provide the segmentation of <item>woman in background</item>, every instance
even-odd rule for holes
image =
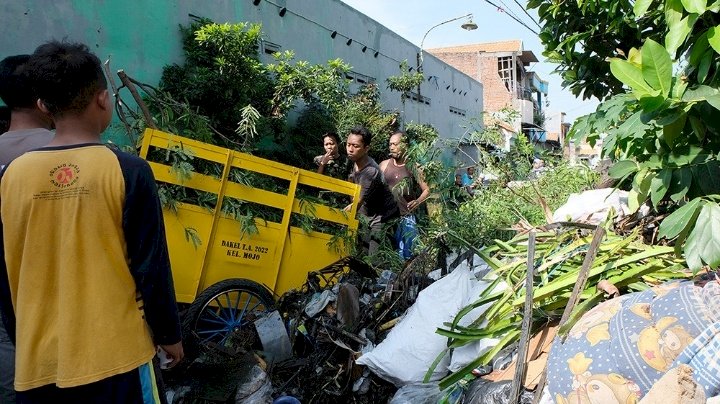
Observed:
[[[318,173],[327,175],[342,180],[347,180],[348,174],[348,169],[347,158],[340,154],[339,148],[340,140],[338,134],[333,132],[328,132],[323,135],[323,145],[325,150],[325,154],[316,156],[313,161],[318,166],[317,171]]]

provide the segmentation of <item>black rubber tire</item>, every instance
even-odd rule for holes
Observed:
[[[248,303],[245,307],[251,315],[250,321],[259,314],[274,310],[275,301],[271,292],[261,284],[245,279],[227,279],[212,285],[199,294],[185,313],[182,321],[184,349],[187,359],[193,360],[205,349],[211,347],[213,343],[218,344],[217,338],[232,333],[232,331],[216,332],[209,338],[203,339],[207,334],[217,330],[207,331],[206,327],[210,325],[206,319],[211,316],[219,319],[210,321],[227,320],[219,317],[234,316],[231,309],[225,309],[221,310],[210,305],[213,301],[218,305],[229,303],[233,306],[231,296],[237,295],[236,306],[241,305],[241,296],[247,296]],[[237,319],[241,320],[247,316],[242,316],[244,309]]]

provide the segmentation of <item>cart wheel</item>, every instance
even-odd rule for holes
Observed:
[[[233,352],[253,344],[257,340],[253,322],[263,314],[274,309],[274,300],[269,290],[263,286],[255,282],[243,279],[229,279],[217,283],[204,290],[194,301],[190,306],[183,319],[184,343],[187,357],[196,358],[202,349],[217,349]]]

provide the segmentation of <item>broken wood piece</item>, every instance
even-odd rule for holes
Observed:
[[[511,388],[510,403],[520,403],[520,395],[527,368],[527,355],[529,347],[531,333],[532,319],[533,293],[533,288],[535,269],[535,231],[530,231],[528,241],[527,270],[525,285],[525,302],[522,323],[521,333],[518,350],[518,355],[516,369]]]
[[[559,323],[558,325],[559,329],[567,322],[572,312],[579,302],[581,292],[584,290],[589,276],[589,272],[595,259],[601,242],[605,234],[605,229],[600,226],[597,226],[590,245],[584,259],[583,263],[579,272],[577,280]],[[533,404],[539,404],[547,379],[547,370],[542,376],[534,395]]]
[[[703,404],[707,401],[703,387],[699,385],[693,376],[693,370],[689,365],[682,364],[677,367],[667,372],[656,382],[653,385],[645,396],[640,400],[639,404],[666,403]]]
[[[147,127],[154,129],[158,129],[154,122],[147,106],[140,96],[135,86],[125,72],[121,69],[122,70],[118,70],[117,74],[123,84],[127,87],[131,94],[133,98],[140,108],[142,112],[146,122],[145,123]]]

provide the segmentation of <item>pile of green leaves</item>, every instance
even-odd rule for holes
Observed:
[[[536,153],[533,146],[525,136],[518,136],[508,152],[502,152],[495,145],[503,143],[503,139],[498,129],[489,124],[484,130],[472,130],[466,138],[444,142],[441,147],[451,147],[460,152],[465,148],[474,147],[478,150],[476,163],[478,174],[487,173],[496,176],[497,180],[490,181],[489,185],[476,187],[472,196],[463,189],[456,186],[454,180],[458,167],[443,165],[433,153],[430,166],[435,166],[428,182],[434,192],[440,191],[440,197],[436,199],[442,212],[428,230],[425,243],[429,243],[442,236],[450,247],[457,248],[469,245],[480,247],[496,239],[506,240],[514,237],[516,224],[520,223],[525,227],[539,226],[547,223],[547,211],[554,211],[565,203],[571,194],[593,188],[598,179],[598,174],[583,165],[572,166],[565,161],[548,157],[548,165],[552,167],[537,178],[529,179],[532,159]]]
[[[435,364],[453,349],[481,339],[496,338],[500,340],[499,344],[460,370],[448,376],[440,382],[441,389],[447,388],[480,366],[487,365],[501,349],[519,340],[525,296],[524,286],[527,275],[528,235],[520,235],[507,242],[497,241],[477,252],[491,268],[490,284],[474,303],[462,309],[451,322],[438,329],[437,333],[448,338],[448,347],[437,359]],[[590,267],[587,286],[581,293],[581,302],[574,310],[567,325],[560,332],[568,329],[578,317],[604,299],[605,292],[596,287],[601,280],[606,280],[623,292],[644,290],[653,285],[669,280],[688,277],[685,262],[674,256],[672,247],[644,245],[637,232],[625,237],[608,232],[599,246],[597,254]],[[582,235],[574,229],[567,229],[556,232],[536,233],[533,291],[533,330],[560,318],[568,302],[592,238],[592,234]],[[475,309],[489,304],[488,309],[466,326],[460,326],[460,321]],[[426,378],[432,374],[434,366],[428,371]],[[506,287],[498,288],[502,283]]]
[[[573,166],[563,163],[549,170],[537,179],[525,181],[511,187],[502,182],[495,183],[485,188],[477,189],[473,197],[459,204],[457,210],[448,209],[444,215],[445,223],[437,230],[438,234],[450,233],[454,236],[449,239],[449,244],[454,247],[461,247],[466,244],[479,247],[487,244],[495,239],[506,240],[512,237],[516,233],[513,229],[518,222],[522,222],[526,227],[535,227],[548,223],[540,198],[552,212],[565,203],[570,195],[591,188],[597,180],[597,174],[584,166]]]
[[[240,143],[244,140],[235,136],[237,125],[241,120],[241,109],[250,104],[263,116],[270,116],[274,84],[259,59],[257,46],[262,34],[260,25],[247,23],[227,24],[215,24],[207,19],[197,19],[188,26],[180,28],[182,42],[185,59],[184,64],[174,64],[165,67],[159,86],[160,90],[167,93],[174,99],[192,106],[198,114],[208,117],[210,125],[225,136]],[[270,121],[259,124],[261,136],[269,136],[272,126]],[[179,133],[189,137],[185,130]]]

